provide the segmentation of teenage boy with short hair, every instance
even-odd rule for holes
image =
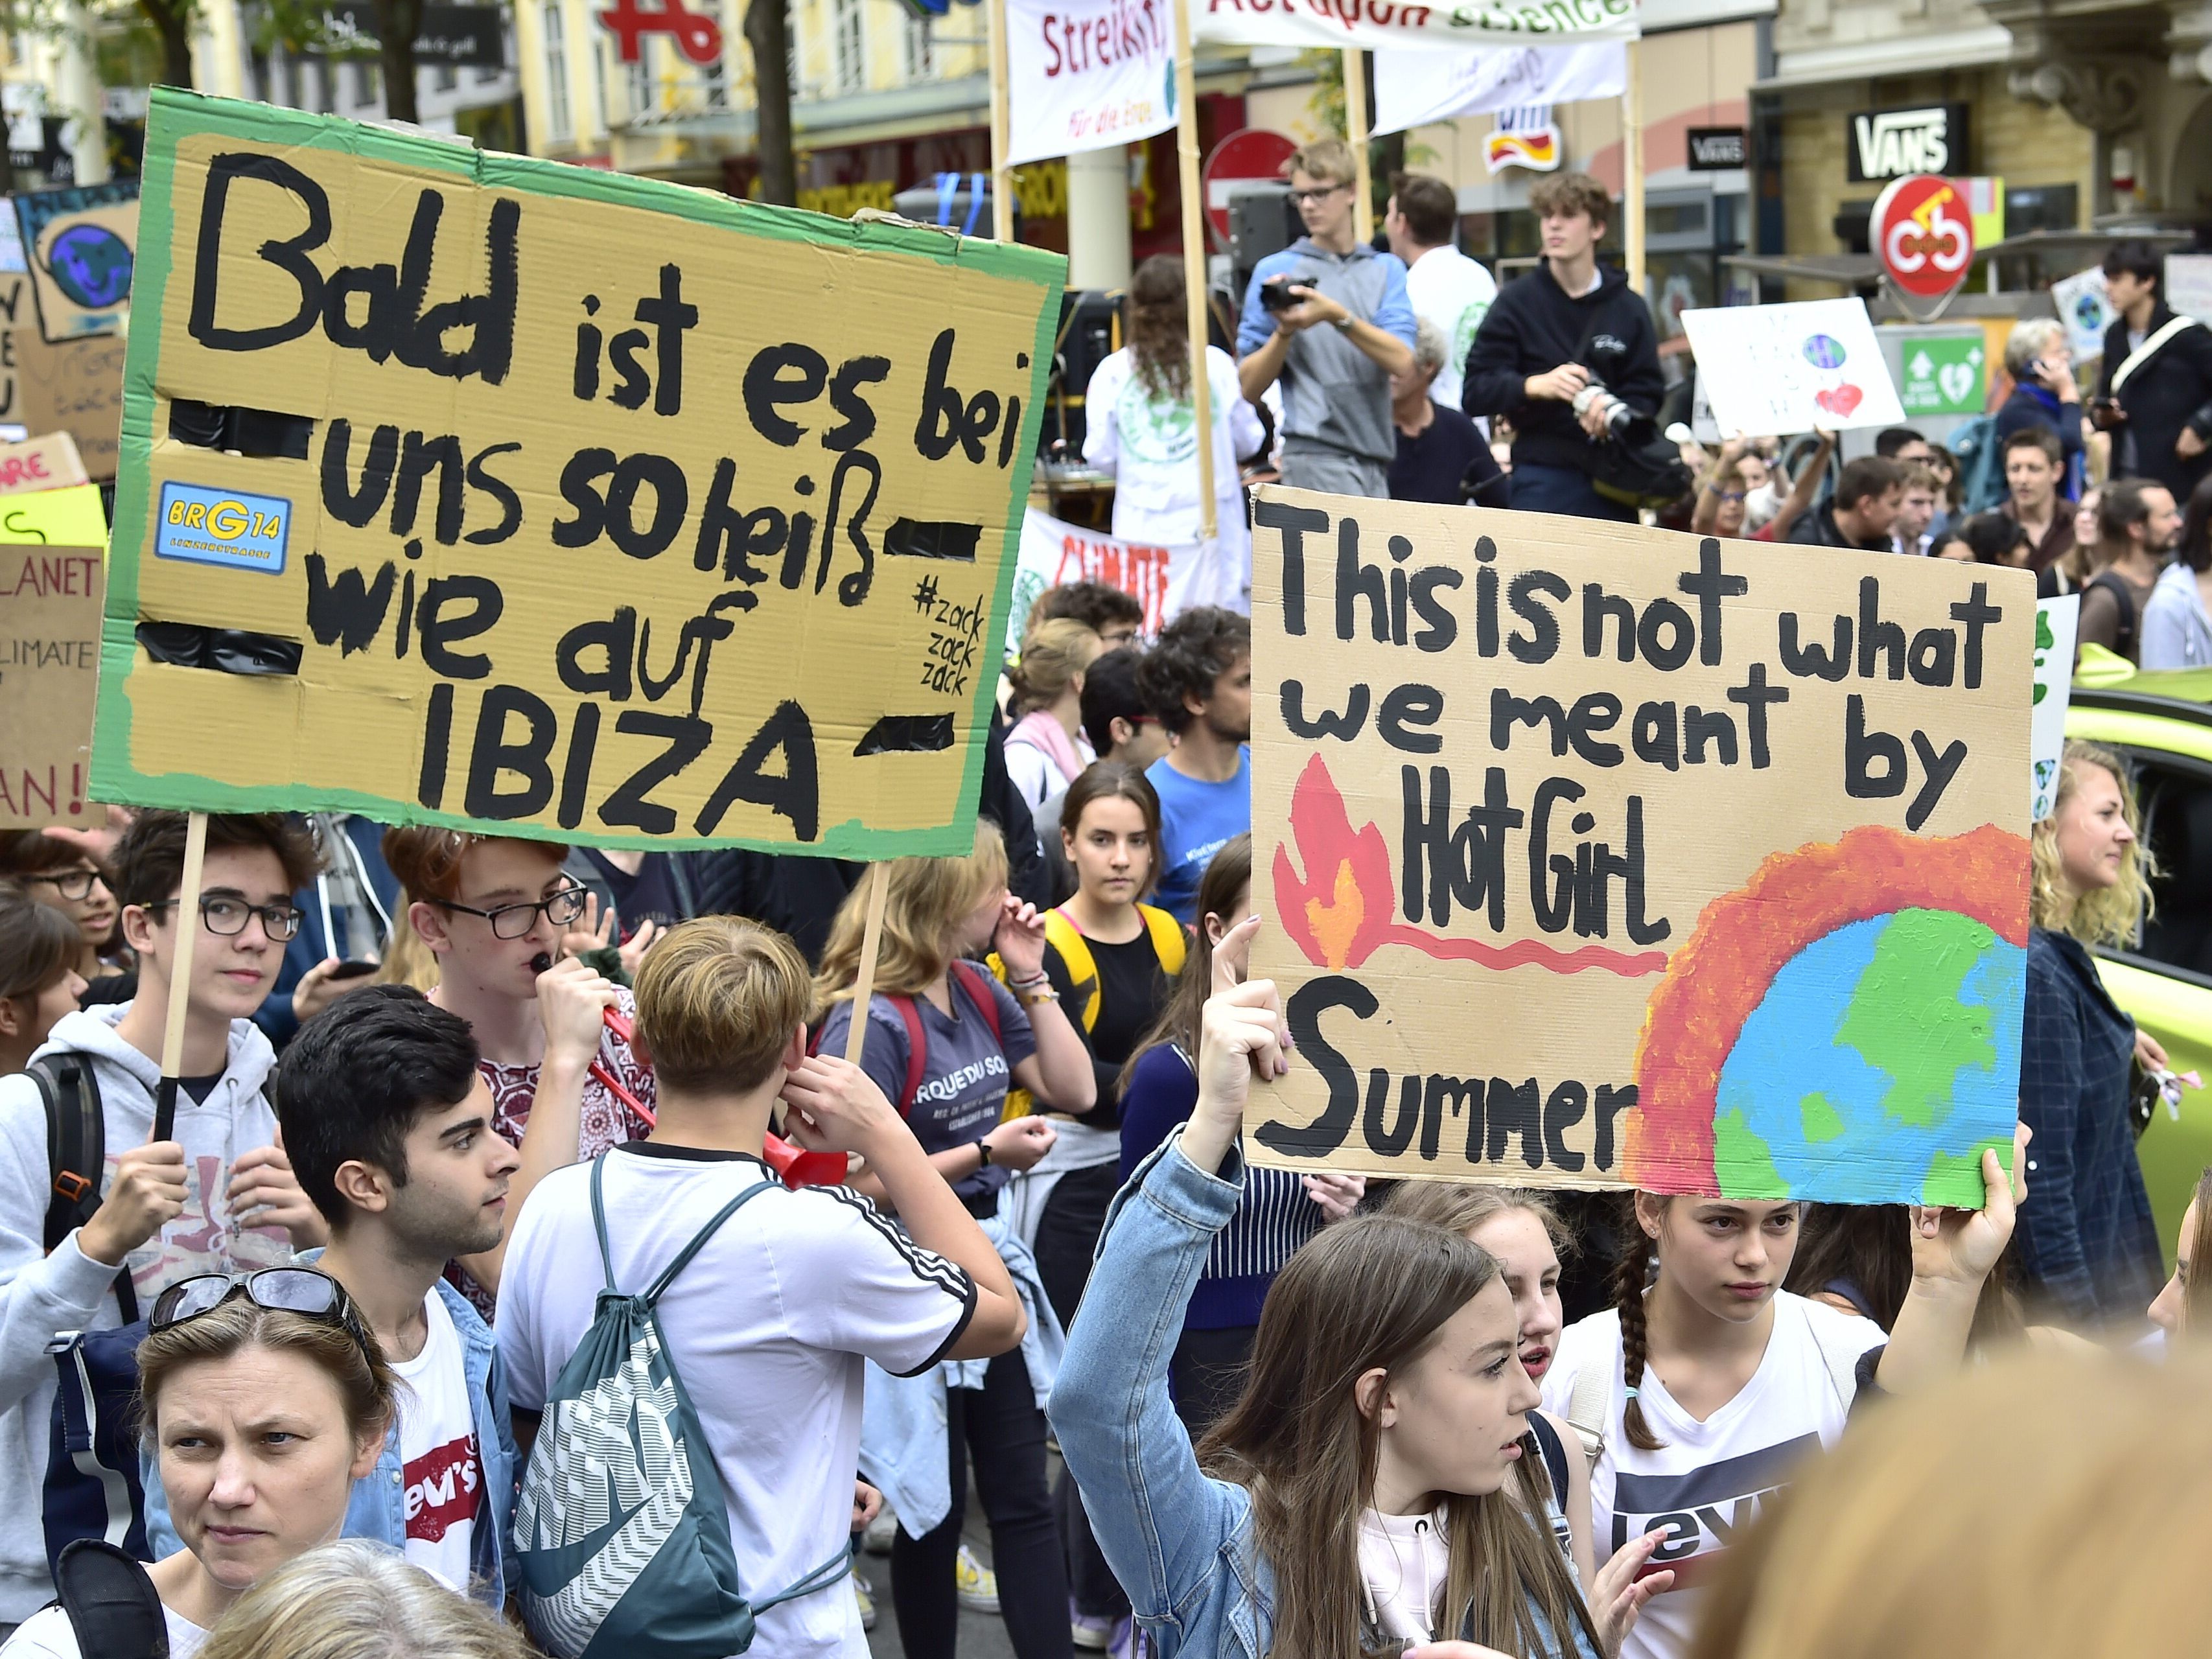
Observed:
[[[1936,516],[1942,495],[1942,481],[1933,469],[1925,465],[1906,467],[1902,494],[1890,528],[1891,549],[1901,554],[1918,556],[1926,554],[1930,542],[1929,526]]]
[[[1486,267],[1460,252],[1455,244],[1459,214],[1455,191],[1443,179],[1420,173],[1401,173],[1395,177],[1384,217],[1385,231],[1391,250],[1407,267],[1407,297],[1418,318],[1435,324],[1446,353],[1429,394],[1439,406],[1456,411],[1460,409],[1463,367],[1479,327],[1498,295],[1498,283]]]
[[[1543,177],[1530,187],[1529,207],[1539,221],[1544,257],[1528,275],[1506,285],[1483,319],[1465,364],[1462,409],[1470,416],[1507,415],[1514,429],[1510,505],[1516,508],[1633,523],[1636,509],[1598,495],[1591,481],[1598,443],[1607,439],[1617,408],[1646,417],[1656,416],[1665,389],[1650,307],[1619,268],[1601,266],[1596,254],[1613,210],[1606,188],[1588,174],[1577,173]]]
[[[850,1536],[866,1358],[896,1375],[915,1376],[944,1360],[993,1358],[1018,1344],[1027,1320],[1003,1262],[867,1074],[833,1054],[808,1056],[805,1024],[813,992],[805,962],[789,939],[741,919],[714,917],[678,926],[644,959],[637,986],[637,1041],[659,1077],[659,1120],[649,1141],[614,1148],[601,1171],[607,1245],[617,1287],[639,1292],[736,1196],[763,1182],[767,1188],[714,1230],[657,1304],[670,1365],[688,1395],[720,1473],[740,1583],[763,1596],[803,1580]],[[594,1219],[590,1165],[549,1175],[515,1223],[497,1333],[521,1427],[531,1437],[550,1389],[590,1325],[605,1277]],[[763,1613],[749,1659],[866,1659],[867,1648],[854,1598],[842,1578]],[[848,1187],[785,1189],[760,1158],[770,1115],[780,1097],[790,1109],[787,1133],[806,1148],[860,1153],[900,1218],[896,1228]]]
[[[300,918],[291,896],[314,878],[314,850],[297,827],[276,816],[210,816],[199,891],[180,895],[187,821],[181,812],[142,811],[117,843],[111,868],[125,936],[138,957],[138,994],[132,1001],[66,1015],[53,1026],[41,1054],[65,1054],[88,1066],[102,1114],[106,1168],[99,1209],[48,1253],[43,1229],[55,1188],[42,1091],[27,1073],[0,1079],[0,1626],[21,1622],[53,1597],[41,1517],[56,1373],[46,1346],[59,1333],[121,1324],[118,1282],[129,1284],[134,1316],[142,1316],[161,1291],[187,1276],[289,1264],[295,1249],[324,1242],[325,1228],[292,1171],[264,1087],[275,1054],[252,1018],[268,993]],[[172,1138],[151,1141],[160,1058],[180,928],[196,927]]]
[[[1284,408],[1281,475],[1285,486],[1374,499],[1388,498],[1388,472],[1397,446],[1390,411],[1389,376],[1410,367],[1416,331],[1403,265],[1394,254],[1376,252],[1355,224],[1357,161],[1344,141],[1331,139],[1305,145],[1287,163],[1291,197],[1306,233],[1289,246],[1259,261],[1247,291],[1236,337],[1239,378],[1244,397],[1256,406],[1269,386],[1280,380]]]
[[[1221,845],[1251,828],[1250,781],[1251,637],[1249,619],[1218,607],[1196,607],[1170,623],[1140,666],[1139,681],[1146,702],[1173,738],[1175,746],[1145,772],[1160,800],[1161,824],[1154,901],[1188,927],[1194,923],[1197,890],[1206,866]]]
[[[2108,297],[2116,315],[2106,331],[2099,393],[2092,412],[2112,437],[2112,475],[2116,479],[2142,478],[2162,484],[2176,501],[2187,501],[2196,484],[2212,466],[2212,328],[2174,312],[2163,294],[2164,256],[2144,240],[2131,238],[2113,244],[2102,263]]]
[[[2059,496],[2057,489],[2063,465],[2063,449],[2061,438],[2046,426],[2036,425],[2013,432],[2004,441],[2002,458],[2009,495],[1997,510],[2021,524],[2031,539],[2028,568],[2039,571],[2071,551],[2075,544],[2075,513]]]
[[[1899,463],[1873,455],[1855,458],[1841,470],[1832,499],[1801,518],[1786,539],[1794,544],[1850,548],[1871,551],[1894,551],[1890,532],[1901,505],[1906,474]]]
[[[503,1373],[493,1334],[466,1298],[441,1278],[447,1260],[489,1249],[501,1237],[509,1179],[520,1160],[491,1127],[491,1100],[468,1024],[404,985],[376,985],[353,992],[301,1027],[280,1064],[278,1113],[298,1181],[328,1224],[332,1241],[314,1263],[343,1286],[400,1382],[397,1418],[374,1471],[355,1483],[343,1535],[384,1542],[453,1589],[503,1607],[514,1504],[514,1451]],[[152,1458],[143,1459],[149,1540],[158,1558],[179,1547]]]

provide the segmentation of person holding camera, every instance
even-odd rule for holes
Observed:
[[[1377,499],[1389,496],[1389,473],[1397,451],[1389,378],[1412,369],[1416,325],[1402,262],[1365,244],[1356,227],[1356,162],[1347,144],[1334,139],[1305,145],[1290,159],[1291,195],[1307,233],[1288,248],[1260,260],[1248,289],[1237,331],[1238,372],[1244,398],[1255,405],[1279,378],[1285,410],[1280,477],[1290,487]]]
[[[1510,506],[1516,508],[1633,523],[1635,507],[1601,495],[1591,480],[1601,462],[1599,445],[1620,441],[1632,421],[1654,416],[1664,389],[1650,308],[1621,270],[1600,267],[1595,252],[1608,223],[1612,204],[1602,185],[1577,172],[1540,179],[1530,189],[1530,208],[1540,219],[1544,258],[1528,276],[1506,285],[1483,320],[1464,367],[1462,406],[1468,416],[1506,415],[1513,428]]]
[[[2100,428],[2112,434],[2114,478],[2138,477],[2164,485],[2176,501],[2187,500],[2198,480],[2212,470],[2212,328],[2174,312],[2162,295],[2163,258],[2148,242],[2130,238],[2115,244],[2102,262],[2109,300],[2117,315],[2106,333],[2102,377],[2090,416]]]

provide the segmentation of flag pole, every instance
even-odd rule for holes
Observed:
[[[1014,239],[1014,211],[1010,169],[1004,160],[1010,147],[1010,117],[1006,0],[986,0],[990,85],[991,186],[994,240],[1011,243]]]
[[[1371,173],[1369,162],[1370,122],[1365,73],[1365,52],[1348,47],[1341,52],[1347,137],[1355,165],[1356,237],[1363,244],[1371,240],[1375,228]]]
[[[1646,294],[1646,235],[1644,127],[1639,39],[1626,44],[1626,70],[1622,98],[1624,185],[1623,189],[1624,246],[1629,283],[1640,295]]]

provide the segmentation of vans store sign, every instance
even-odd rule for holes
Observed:
[[[1967,168],[1967,106],[1962,102],[1857,112],[1850,116],[1846,144],[1849,181],[1856,183],[1879,181],[1922,173],[1942,174]]]

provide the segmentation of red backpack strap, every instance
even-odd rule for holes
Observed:
[[[1000,1013],[992,990],[990,979],[978,966],[963,959],[955,959],[951,964],[951,972],[976,1006],[997,1042],[1003,1047],[1004,1038]]]
[[[909,1116],[924,1079],[927,1039],[914,997],[901,994],[878,994],[898,1012],[907,1036],[908,1052],[902,1089],[897,1107],[902,1119]]]

